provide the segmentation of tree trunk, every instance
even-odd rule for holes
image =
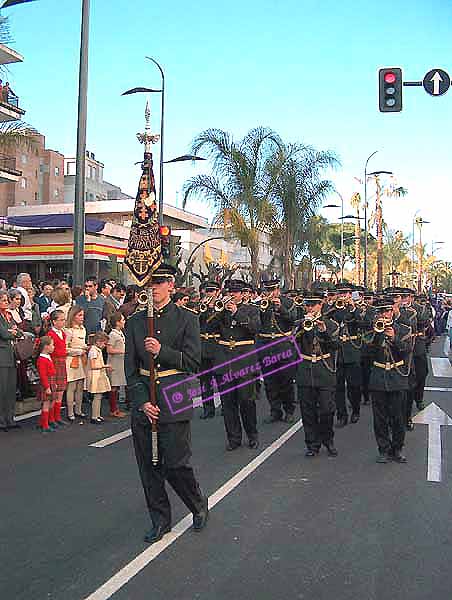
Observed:
[[[377,190],[376,205],[376,216],[377,238],[377,291],[381,291],[383,286],[383,220],[382,211],[381,192],[381,188],[380,183],[378,177],[376,177],[376,186]]]
[[[361,282],[361,229],[359,217],[359,207],[357,213],[357,218],[355,226],[355,237],[357,238],[355,241],[355,283],[360,286]]]
[[[250,258],[251,266],[252,282],[254,286],[260,286],[259,275],[259,252],[258,248],[254,247],[249,247]]]

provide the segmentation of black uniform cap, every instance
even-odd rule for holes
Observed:
[[[161,263],[157,269],[153,272],[151,277],[151,281],[157,283],[162,283],[170,279],[174,278],[177,273],[177,269],[171,265],[165,263]]]
[[[216,291],[220,289],[220,286],[217,282],[213,281],[208,281],[201,284],[203,285],[202,289],[206,291]],[[201,285],[200,288],[201,290]]]
[[[384,295],[386,296],[381,296],[375,299],[375,301],[373,305],[375,309],[382,311],[387,310],[393,308],[394,304],[394,302],[393,297],[389,295]]]
[[[280,284],[280,279],[278,278],[272,278],[274,279],[262,280],[261,283],[262,287],[266,290],[273,289],[279,286]]]
[[[303,298],[303,303],[306,304],[316,304],[323,301],[324,297],[324,293],[317,290],[312,290],[314,291],[306,292],[306,294]]]
[[[245,284],[245,282],[241,280],[237,279],[232,279],[225,282],[225,290],[231,292],[242,292],[244,288]]]

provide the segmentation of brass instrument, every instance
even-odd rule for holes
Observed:
[[[294,304],[298,307],[302,306],[304,300],[302,295],[297,295],[299,296],[295,296],[293,299]]]
[[[301,325],[303,331],[308,332],[312,331],[317,322],[325,315],[319,314],[313,317],[305,317],[302,322]]]
[[[228,296],[223,296],[219,298],[215,301],[214,308],[215,312],[222,312],[225,310],[226,304],[232,300],[234,296],[230,295]]]
[[[215,297],[216,296],[208,296],[210,297],[206,297],[200,302],[199,307],[199,312],[202,313],[206,312],[208,310],[209,306]]]
[[[374,321],[373,329],[375,333],[382,333],[386,330],[385,329],[392,326],[393,322],[394,321],[383,318],[379,318]]]
[[[347,303],[344,298],[340,298],[336,300],[335,305],[334,305],[336,309],[340,310],[344,309]]]
[[[264,294],[259,303],[260,310],[263,312],[267,311],[271,304],[274,296],[273,295],[273,291]]]
[[[138,293],[137,301],[139,305],[144,306],[148,304],[148,294],[146,290],[143,290]]]

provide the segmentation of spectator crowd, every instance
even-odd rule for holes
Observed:
[[[94,425],[102,423],[101,407],[103,397],[108,396],[110,418],[125,417],[125,412],[119,409],[120,389],[125,387],[124,363],[125,341],[123,332],[125,321],[137,308],[137,286],[125,286],[114,280],[98,280],[88,276],[83,287],[70,287],[67,281],[62,280],[41,282],[35,286],[29,273],[20,273],[9,289],[5,280],[0,279],[0,431],[6,432],[21,427],[14,418],[17,401],[35,396],[41,403],[40,431],[50,433],[71,423],[88,419]],[[88,416],[83,409],[84,400],[92,407]],[[66,408],[65,418],[61,417],[63,404]],[[127,396],[123,408],[128,409]]]

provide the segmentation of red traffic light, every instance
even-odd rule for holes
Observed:
[[[171,228],[169,226],[165,225],[161,225],[159,229],[160,236],[162,237],[166,237],[170,236],[171,232]]]
[[[393,84],[396,80],[396,75],[392,72],[390,71],[385,73],[384,78],[385,83],[389,84]]]

